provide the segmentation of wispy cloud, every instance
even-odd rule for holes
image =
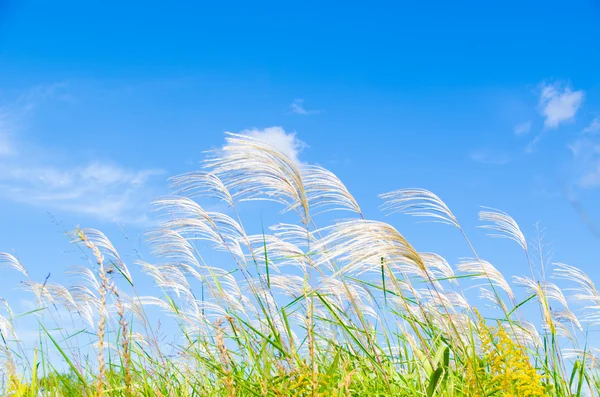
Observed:
[[[30,149],[32,142],[24,142],[18,137],[27,119],[34,117],[33,110],[44,101],[54,99],[58,89],[64,85],[51,85],[44,87],[40,86],[23,93],[17,100],[0,108],[0,199],[43,208],[49,211],[57,210],[82,215],[86,215],[106,221],[145,222],[149,203],[155,193],[150,183],[151,179],[165,172],[159,169],[130,169],[108,160],[91,160],[83,164],[59,165],[50,160],[42,161],[37,159],[43,158],[51,159],[49,148],[41,153]],[[59,100],[73,99],[61,91]]]
[[[585,93],[581,90],[574,91],[566,82],[556,82],[551,84],[542,84],[539,101],[540,110],[544,118],[544,125],[546,129],[552,129],[556,128],[561,124],[573,120],[583,101]]]
[[[63,101],[73,101],[74,97],[65,93],[66,83],[52,83],[54,84],[41,85],[35,86],[21,92],[11,101],[0,104],[0,157],[17,154],[19,145],[18,136],[19,131],[23,129],[23,125],[32,115],[35,109],[49,99],[57,99]]]
[[[37,165],[29,166],[13,163],[0,164],[0,197],[19,203],[23,203],[52,210],[58,210],[90,215],[103,220],[114,221],[141,222],[146,220],[143,208],[147,208],[148,203],[146,194],[149,193],[148,182],[151,177],[162,174],[163,170],[155,169],[129,170],[114,164],[95,162],[82,166],[77,166],[67,169],[49,165],[43,166]]]
[[[305,115],[316,114],[320,113],[320,110],[308,110],[303,106],[304,100],[302,99],[294,99],[294,100],[290,106],[291,111],[296,114]]]
[[[514,130],[515,135],[519,136],[528,134],[531,131],[532,123],[531,121],[526,121],[515,125]]]
[[[534,152],[535,147],[541,139],[542,137],[543,132],[541,133],[540,133],[528,143],[524,150],[525,153],[530,154]]]
[[[541,140],[545,133],[549,130],[558,128],[560,125],[573,121],[584,100],[584,90],[579,90],[575,91],[567,82],[558,81],[553,83],[544,83],[540,84],[539,99],[538,104],[539,110],[544,119],[544,130],[537,134],[528,144],[525,148],[525,153],[532,153],[535,147]]]
[[[308,146],[296,137],[296,133],[294,132],[287,133],[282,127],[276,126],[269,127],[262,130],[256,129],[249,129],[241,131],[240,134],[251,136],[268,143],[281,151],[289,157],[293,161],[298,164],[300,164],[299,155],[302,150]]]
[[[0,108],[0,157],[5,156],[12,154],[14,150],[12,146],[11,139],[11,128],[9,127],[8,116],[3,110],[4,109]]]
[[[583,132],[587,134],[593,134],[600,133],[600,116],[596,116],[586,128],[584,128]]]
[[[479,149],[472,152],[470,155],[471,160],[479,163],[493,165],[503,165],[507,164],[511,162],[511,158],[504,153],[499,152],[495,152],[487,149]]]

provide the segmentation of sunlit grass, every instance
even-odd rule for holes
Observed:
[[[0,319],[2,387],[7,396],[360,396],[577,396],[598,394],[599,383],[596,341],[587,336],[600,316],[600,297],[592,281],[576,268],[563,264],[546,264],[540,245],[528,241],[513,218],[499,210],[485,209],[480,214],[481,226],[496,236],[512,239],[522,251],[526,275],[509,280],[491,263],[480,257],[451,209],[436,195],[423,189],[404,189],[381,195],[386,214],[403,213],[448,225],[447,233],[458,233],[464,240],[464,258],[454,266],[437,254],[418,252],[392,224],[366,219],[357,203],[337,177],[323,168],[295,163],[266,143],[244,136],[230,135],[224,148],[210,154],[204,170],[173,178],[174,195],[155,201],[165,220],[146,235],[157,259],[153,262],[125,263],[106,235],[94,229],[76,229],[70,237],[94,258],[90,266],[73,270],[79,282],[69,287],[31,280],[23,264],[11,254],[0,254],[0,265],[23,274],[23,287],[33,293],[39,308],[25,314],[37,318],[39,337],[34,347],[23,345],[13,330],[14,315],[6,301]],[[296,222],[276,224],[254,235],[247,232],[237,209],[241,201],[272,200],[297,217]],[[178,345],[166,343],[148,311],[152,305],[176,323]],[[138,295],[130,268],[137,265],[162,291],[155,296]],[[62,326],[58,311],[68,312],[70,321],[81,325],[81,331],[58,338],[53,330]],[[199,204],[205,197],[218,198],[228,209],[224,212],[209,211]],[[199,251],[206,245],[219,253],[213,261]],[[466,289],[478,285],[480,300]],[[536,305],[538,324],[528,315]],[[570,287],[570,301],[561,291]]]

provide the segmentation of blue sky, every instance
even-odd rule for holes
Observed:
[[[154,219],[146,204],[167,192],[166,177],[198,169],[203,151],[223,145],[224,132],[254,130],[305,162],[320,164],[334,171],[346,184],[370,218],[381,219],[377,194],[404,187],[424,187],[438,194],[450,206],[486,258],[507,274],[520,274],[524,264],[517,247],[506,241],[491,240],[475,227],[480,204],[508,211],[531,237],[539,220],[558,260],[580,267],[598,280],[599,242],[575,208],[583,208],[590,223],[600,225],[600,39],[600,2],[591,0],[566,2],[413,2],[405,5],[390,2],[314,2],[281,2],[167,5],[159,2],[103,2],[96,5],[72,2],[0,1],[0,251],[15,253],[38,281],[50,271],[58,282],[67,268],[81,261],[81,253],[70,246],[63,233],[77,225],[102,229],[131,260],[136,246],[144,247],[142,234]],[[398,216],[390,219],[421,251],[439,251],[452,263],[470,253],[456,234],[440,225],[414,225],[414,220]],[[19,278],[3,268],[2,295],[12,295]],[[246,216],[257,226],[266,215],[250,207]]]

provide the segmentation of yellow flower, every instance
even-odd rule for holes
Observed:
[[[535,397],[546,395],[543,378],[531,364],[524,348],[510,338],[502,326],[488,327],[482,317],[476,312],[479,321],[478,334],[481,341],[481,357],[476,356],[471,359],[471,363],[477,364],[465,366],[466,382],[466,394],[476,396],[483,395],[494,390],[499,392],[504,396]]]
[[[28,386],[22,382],[18,377],[14,375],[10,375],[9,378],[8,387],[6,391],[8,396],[15,397],[25,396],[28,389]]]

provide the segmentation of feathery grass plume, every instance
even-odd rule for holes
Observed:
[[[422,217],[433,218],[429,221],[447,224],[460,228],[457,219],[444,202],[435,194],[425,189],[411,188],[409,189],[402,189],[379,195],[385,201],[381,208],[391,214],[399,212],[415,216]]]
[[[509,312],[507,306],[498,294],[485,287],[479,287],[479,298],[490,303],[491,303],[491,307],[507,313]]]
[[[196,299],[187,279],[178,266],[169,264],[161,265],[152,265],[147,263],[139,262],[140,265],[145,273],[149,275],[153,278],[156,285],[162,289],[173,292],[179,298],[184,295],[185,300],[189,302]]]
[[[101,231],[90,228],[83,229],[77,229],[74,233],[77,241],[82,242],[84,246],[85,246],[91,249],[97,261],[98,255],[102,255],[104,261],[108,258],[108,264],[110,265],[106,270],[115,274],[121,274],[126,279],[128,283],[132,284],[132,280],[131,275],[127,267],[121,258],[118,252],[111,242]],[[81,240],[81,235],[85,236],[87,242],[91,242],[94,248],[93,250],[85,241]],[[107,266],[106,262],[103,266]]]
[[[556,277],[568,280],[574,282],[579,285],[577,289],[568,289],[578,293],[573,296],[576,300],[589,300],[593,302],[597,300],[600,295],[597,290],[594,283],[589,276],[579,269],[573,266],[562,263],[554,263],[555,266],[554,273]]]
[[[565,309],[559,310],[553,310],[552,313],[554,317],[556,322],[565,322],[570,324],[573,328],[583,332],[583,328],[579,319],[567,306]],[[569,332],[568,336],[571,337],[571,335]]]
[[[298,247],[307,249],[308,247],[312,247],[319,237],[317,232],[307,232],[306,228],[298,225],[290,224],[280,223],[275,225],[270,226],[269,229],[274,232],[274,236],[286,242],[293,244]]]
[[[234,201],[229,191],[220,178],[216,174],[209,172],[196,171],[187,173],[170,178],[172,188],[175,188],[175,194],[193,198],[206,196],[215,197],[233,207],[234,205]]]
[[[555,284],[547,281],[537,282],[527,277],[514,276],[515,284],[527,287],[527,291],[532,294],[535,294],[540,305],[545,322],[546,328],[553,334],[557,332],[557,326],[564,336],[572,337],[569,332],[565,333],[565,329],[556,324],[556,320],[564,320],[569,322],[574,326],[581,330],[581,325],[577,317],[571,311],[564,295],[560,288]],[[551,310],[550,302],[551,300],[561,304],[563,309],[559,311],[555,309]]]
[[[192,200],[184,197],[175,197],[155,201],[155,205],[161,210],[168,212],[175,219],[164,222],[162,228],[151,232],[150,236],[156,248],[160,249],[161,239],[171,237],[169,230],[187,237],[189,241],[208,241],[214,244],[215,248],[228,252],[235,253],[239,259],[243,260],[244,256],[241,252],[240,243],[245,235],[244,231],[236,221],[225,214],[205,211],[199,204]],[[172,244],[167,247],[174,248]]]
[[[429,253],[421,252],[419,255],[423,261],[426,269],[430,274],[432,280],[438,281],[447,280],[453,284],[458,285],[458,281],[455,276],[454,271],[445,258],[437,254],[433,253]]]
[[[421,305],[417,291],[413,286],[406,269],[411,269],[418,274],[428,274],[424,262],[416,251],[400,233],[390,225],[383,222],[361,220],[345,221],[320,229],[318,234],[324,234],[323,238],[315,243],[313,247],[315,253],[315,263],[318,267],[336,262],[340,267],[334,275],[345,276],[353,274],[358,276],[368,273],[380,274],[382,257],[390,270],[390,278],[398,298],[394,300],[399,303],[402,310],[410,316],[415,316],[415,309],[410,306],[409,302],[416,303],[422,321],[429,321],[425,309]],[[409,324],[416,329],[418,325],[413,322]],[[396,277],[395,271],[401,277]]]
[[[510,329],[511,331],[516,333],[516,340],[520,341],[524,341],[524,345],[535,349],[540,349],[543,347],[543,343],[542,338],[538,331],[536,327],[533,323],[526,321],[521,321]],[[508,324],[504,324],[505,331],[509,328]]]
[[[284,275],[271,275],[271,286],[273,289],[280,290],[284,294],[292,298],[296,298],[300,296],[304,293],[305,285],[304,278],[300,276],[291,274]]]
[[[562,263],[554,263],[554,275],[558,278],[564,279],[578,284],[576,288],[569,288],[565,290],[572,292],[572,298],[577,301],[590,302],[584,308],[585,312],[581,317],[583,321],[596,325],[600,324],[600,295],[597,290],[594,283],[589,276],[579,269],[575,267]]]
[[[23,290],[31,292],[35,295],[38,306],[43,307],[47,303],[51,305],[55,305],[54,297],[50,293],[46,288],[44,284],[32,281],[23,281],[20,285]]]
[[[294,267],[304,270],[312,266],[312,262],[310,256],[304,252],[301,248],[294,244],[283,240],[277,236],[269,235],[250,235],[248,239],[253,250],[252,254],[248,255],[248,260],[255,260],[264,267],[268,261],[270,269],[279,272],[283,268],[287,266]]]
[[[342,271],[346,273],[355,273],[359,274],[370,271],[379,272],[382,256],[391,263],[407,264],[414,267],[423,272],[426,271],[425,264],[417,252],[399,232],[389,224],[383,222],[363,220],[351,220],[341,222],[321,229],[320,232],[326,235],[312,247],[319,255],[316,261],[317,266],[336,261],[344,264]]]
[[[226,145],[220,150],[209,152],[214,156],[206,160],[206,166],[219,177],[230,193],[233,199],[246,200],[269,200],[279,202],[286,206],[285,211],[296,210],[307,225],[309,218],[309,204],[299,167],[286,155],[269,144],[259,139],[244,135],[228,133],[226,139]]]
[[[473,245],[449,208],[438,196],[428,190],[411,188],[412,189],[402,189],[379,195],[385,201],[381,207],[391,213],[402,212],[411,215],[421,217],[430,218],[429,221],[439,223],[448,224],[457,228],[460,232],[472,251],[481,268],[487,267],[485,261],[481,261]],[[509,313],[506,307],[501,301],[500,297],[496,295],[495,300],[508,318]],[[493,294],[498,295],[494,285],[495,281],[484,272],[485,277],[488,281],[492,289]],[[511,299],[515,305],[514,296]],[[504,282],[506,288],[509,285]],[[492,276],[498,274],[492,273]]]
[[[93,272],[89,268],[83,267],[75,267],[67,272],[77,282],[69,287],[69,291],[73,298],[77,304],[77,309],[79,314],[91,328],[95,328],[94,319],[94,311],[100,311],[100,300],[98,295],[101,287]]]
[[[79,312],[79,306],[69,290],[62,285],[55,283],[46,282],[44,287],[49,294],[54,297],[53,301],[62,304],[66,308],[68,312]]]
[[[488,235],[492,237],[507,238],[514,241],[521,246],[524,251],[528,251],[527,242],[516,221],[506,213],[499,210],[487,207],[482,207],[487,209],[487,211],[479,211],[479,220],[483,222],[487,222],[489,223],[478,227],[495,232]]]
[[[321,212],[340,210],[347,210],[362,215],[361,210],[357,202],[349,192],[346,187],[338,177],[330,171],[322,167],[311,165],[303,165],[300,170],[306,194],[307,201],[312,209],[326,207]]]
[[[586,368],[592,370],[596,370],[600,369],[600,358],[596,355],[598,352],[598,349],[593,349],[596,351],[595,355],[592,349],[587,350],[575,348],[569,348],[562,351],[564,357],[568,359],[575,360],[583,361]]]
[[[104,356],[106,325],[106,319],[105,312],[108,283],[104,266],[105,256],[100,250],[101,247],[112,257],[120,261],[120,257],[110,242],[104,234],[94,229],[78,229],[73,233],[77,242],[81,243],[92,251],[98,266],[98,275],[101,281],[99,291],[100,295],[99,318],[97,333],[98,337],[97,345],[98,373],[96,384],[96,396],[99,397],[104,393],[104,379],[106,370]]]
[[[172,312],[172,306],[170,305],[162,299],[154,296],[135,296],[137,297],[132,297],[129,301],[125,301],[124,304],[129,306],[129,310],[135,313],[138,313],[138,318],[143,318],[141,311],[143,310],[143,306],[155,306],[160,308],[168,313]]]
[[[3,339],[4,338],[17,339],[17,337],[11,322],[7,319],[4,316],[0,315],[0,334],[1,334]]]
[[[72,288],[77,287],[89,291],[89,294],[93,295],[100,290],[100,284],[97,279],[93,271],[87,267],[79,266],[71,267],[67,273],[67,274],[71,275],[80,283],[74,284]]]
[[[543,288],[540,282],[536,282],[530,278],[524,277],[520,277],[516,276],[514,279],[516,284],[523,285],[527,287],[529,293],[535,294],[539,303],[542,312],[546,327],[552,335],[556,334],[556,326],[554,322],[549,303],[548,299],[549,297],[546,288]],[[559,294],[558,298],[560,299],[562,297]],[[564,301],[564,296],[562,298]]]
[[[499,287],[504,290],[511,300],[514,301],[514,294],[510,286],[500,271],[498,271],[489,261],[466,258],[461,260],[457,267],[458,270],[475,279],[483,279],[490,280],[494,285]]]
[[[2,252],[0,252],[0,267],[8,267],[13,269],[19,272],[28,277],[29,276],[25,268],[17,258],[10,254]]]
[[[346,307],[352,302],[356,303],[362,313],[370,316],[374,319],[379,318],[373,306],[374,302],[373,296],[369,295],[368,290],[364,289],[364,285],[356,283],[348,283],[344,284],[342,281],[332,277],[328,277],[321,280],[318,284],[319,292],[326,295],[333,302],[339,307]]]
[[[465,310],[469,309],[469,305],[463,296],[453,291],[434,290],[427,288],[423,289],[417,289],[420,298],[429,303],[439,312],[443,315],[445,311],[456,313],[457,310]],[[443,307],[444,311],[441,310]]]
[[[179,233],[167,228],[160,228],[148,233],[149,239],[153,244],[153,254],[158,256],[176,264],[176,265],[197,278],[201,280],[201,276],[196,276],[197,271],[202,267],[197,257],[196,249],[191,242]],[[138,264],[142,262],[139,260]]]

